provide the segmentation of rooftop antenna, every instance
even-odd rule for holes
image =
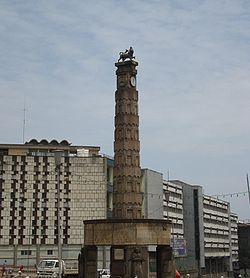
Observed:
[[[23,145],[25,142],[25,131],[26,117],[26,104],[25,97],[24,95],[24,100],[23,115],[23,124],[22,137]]]

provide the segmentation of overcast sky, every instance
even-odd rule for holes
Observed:
[[[206,195],[217,195],[247,191],[246,174],[250,169],[250,0],[194,0],[124,1],[114,0],[86,1],[78,0],[32,1],[0,0],[0,7],[0,137],[0,143],[23,143],[24,105],[26,109],[25,121],[25,141],[35,138],[39,140],[44,138],[70,141],[74,145],[96,145],[101,147],[101,152],[113,156],[114,104],[114,95],[116,88],[115,65],[119,52],[133,46],[138,63],[137,88],[139,92],[141,157],[141,166],[163,173],[165,179],[178,179],[191,184],[202,185]],[[239,219],[250,219],[250,207],[247,194],[239,194],[223,198],[231,203],[231,210],[239,215]]]

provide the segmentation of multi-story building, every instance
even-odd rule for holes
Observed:
[[[200,274],[204,274],[217,275],[230,272],[232,273],[233,267],[237,265],[238,254],[237,221],[237,215],[231,213],[230,208],[230,203],[211,196],[203,195],[201,186],[190,185],[180,181],[172,181],[173,184],[182,185],[183,191],[184,228],[184,236],[187,241],[187,259],[189,259],[186,266],[197,267]]]
[[[227,201],[220,200],[214,197],[203,195],[203,213],[204,225],[205,257],[206,270],[212,273],[232,272],[232,262],[231,245],[230,216],[231,214],[230,209],[230,205]]]
[[[184,247],[185,249],[185,256],[178,258],[177,263],[178,267],[180,271],[188,272],[192,272],[196,270],[201,274],[205,266],[204,253],[204,241],[203,218],[202,212],[203,208],[203,194],[201,186],[192,186],[188,184],[178,180],[168,181],[172,186],[182,190],[183,206],[182,205],[183,217],[183,223],[184,237],[186,244]]]
[[[8,265],[33,265],[43,258],[54,258],[58,256],[58,223],[57,219],[58,207],[60,208],[62,257],[68,263],[77,263],[77,258],[83,244],[83,220],[90,219],[103,219],[110,216],[111,206],[112,165],[113,161],[99,153],[100,148],[91,146],[72,146],[65,140],[59,143],[55,139],[50,142],[43,140],[39,142],[34,139],[24,144],[0,144],[0,261],[6,260]],[[59,181],[60,185],[59,199],[57,189],[58,179],[56,178],[54,152],[57,150],[63,151],[63,155],[61,160]]]
[[[143,214],[144,218],[158,219],[162,219],[163,217],[163,208],[162,204],[163,200],[163,186],[162,188],[163,180],[163,175],[160,173],[156,171],[148,169],[142,169],[141,180],[142,178],[141,185],[141,191],[143,195],[143,201],[142,205],[143,209]]]
[[[183,238],[184,233],[183,226],[183,200],[182,187],[167,181],[163,179],[163,174],[153,170],[147,169],[142,169],[142,183],[143,205],[143,213],[145,218],[160,219],[164,218],[172,221],[172,228],[171,230],[172,238]]]
[[[232,213],[231,212],[230,219],[230,228],[231,242],[230,251],[231,249],[232,264],[233,270],[235,270],[239,268],[239,264],[238,266],[239,260],[239,251],[238,232],[238,217],[236,214]]]
[[[144,203],[147,212],[146,216],[154,215],[157,210],[159,218],[161,212],[163,218],[171,220],[173,224],[172,233],[172,244],[176,259],[177,266],[182,273],[198,270],[199,274],[208,274],[211,276],[221,275],[233,271],[233,266],[237,265],[238,256],[237,221],[237,215],[231,213],[229,203],[211,196],[204,195],[203,190],[201,186],[191,185],[178,180],[167,181],[163,179],[161,173],[149,170],[147,170],[147,178],[143,178],[145,191],[147,196],[147,202]],[[161,191],[161,180],[163,189],[163,211],[160,205],[160,199],[159,195]],[[156,175],[158,178],[158,182],[153,182],[152,176],[155,180]]]
[[[163,180],[163,208],[164,206],[163,216],[164,218],[172,221],[172,231],[171,233],[172,241],[173,243],[175,239],[183,239],[184,237],[184,233],[183,212],[183,191],[182,186],[177,185],[172,183],[169,181]]]
[[[241,270],[241,272],[245,274],[248,273],[248,277],[250,274],[250,222],[246,223],[244,223],[240,222],[239,224],[238,222],[238,229],[239,249],[239,267]]]
[[[58,256],[58,227],[57,216],[58,204],[57,185],[58,181],[56,177],[54,153],[57,149],[63,151],[60,169],[60,203],[62,250],[62,256],[68,264],[71,262],[76,264],[79,252],[84,243],[83,226],[83,220],[108,218],[112,216],[113,159],[100,154],[100,148],[91,146],[72,146],[65,140],[59,143],[54,140],[50,142],[43,140],[39,142],[34,139],[24,144],[0,144],[0,261],[7,260],[8,265],[33,265],[43,258],[54,258]],[[203,195],[202,186],[194,186],[177,180],[169,181],[164,180],[161,173],[148,169],[142,169],[142,176],[141,189],[143,196],[143,217],[147,218],[160,219],[164,218],[172,221],[172,244],[178,267],[182,272],[198,269],[200,274],[215,274],[233,270],[232,266],[237,264],[238,251],[237,242],[237,216],[231,213],[229,203],[210,196]],[[99,261],[99,267],[105,268],[109,266],[109,248],[100,248],[98,255]],[[154,247],[149,247],[151,265],[155,265]]]

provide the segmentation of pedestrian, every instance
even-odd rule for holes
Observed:
[[[176,278],[180,278],[181,276],[180,272],[177,270],[175,272],[175,276]]]
[[[2,276],[4,276],[6,269],[4,265],[3,265],[1,270],[2,274]]]
[[[6,273],[6,269],[7,261],[5,260],[3,265],[2,268],[2,275],[3,277]]]
[[[186,278],[190,278],[190,274],[188,272],[186,275]]]
[[[19,267],[19,271],[22,272],[23,272],[24,268],[24,266],[22,265]]]

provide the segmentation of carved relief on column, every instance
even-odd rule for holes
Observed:
[[[136,89],[136,71],[137,62],[133,61],[127,61],[116,64],[117,68],[117,90],[115,96],[116,107],[115,108],[115,120],[114,163],[114,179],[113,202],[113,218],[141,218],[141,212],[142,198],[140,192],[140,178],[141,174],[140,163],[139,121],[138,108],[138,93]]]

